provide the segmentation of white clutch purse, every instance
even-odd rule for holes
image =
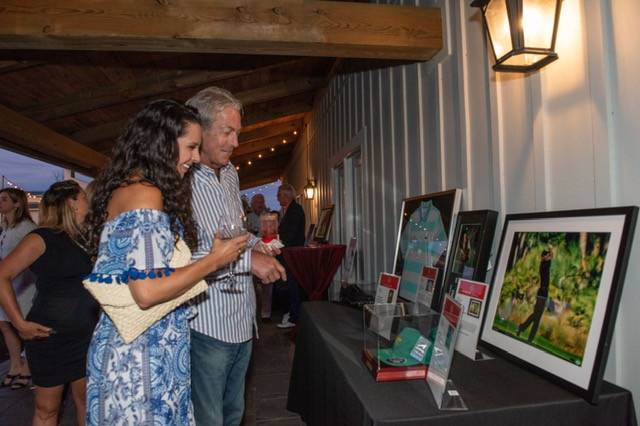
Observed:
[[[84,286],[100,304],[102,308],[111,319],[125,343],[129,344],[156,322],[180,305],[207,290],[207,283],[202,279],[187,291],[174,299],[158,304],[144,310],[137,305],[132,296],[128,285],[124,284],[108,283],[87,279],[83,281]],[[191,253],[185,242],[181,238],[177,243],[170,261],[170,267],[177,268],[189,265],[191,258]]]

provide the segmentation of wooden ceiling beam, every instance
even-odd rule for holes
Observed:
[[[231,161],[233,164],[241,166],[246,166],[248,161],[252,161],[252,163],[257,165],[262,164],[266,161],[267,162],[279,156],[289,155],[295,146],[295,143],[289,143],[280,146],[278,150],[272,152],[269,149],[261,151],[252,152],[240,155],[236,155],[232,156]]]
[[[310,59],[297,59],[273,63],[263,66],[246,67],[242,69],[234,69],[203,71],[177,70],[159,71],[139,79],[126,80],[115,84],[99,86],[74,92],[64,96],[51,99],[47,99],[19,112],[37,121],[43,122],[83,112],[91,111],[138,100],[162,96],[169,93],[173,94],[177,91],[182,91],[180,96],[171,97],[187,99],[201,88],[215,83],[233,79],[236,84],[247,86],[251,81],[266,79],[273,74],[284,73],[288,67],[306,63]],[[192,88],[193,90],[183,91]]]
[[[313,106],[313,92],[306,92],[294,96],[282,98],[267,102],[245,107],[242,119],[243,129],[249,129],[249,131],[256,125],[286,116],[302,113],[306,113],[312,110]]]
[[[253,142],[272,137],[279,136],[288,139],[294,138],[297,139],[297,135],[294,135],[294,132],[301,132],[303,123],[301,119],[294,121],[279,123],[249,131],[243,130],[239,138],[239,143],[242,144]]]
[[[185,88],[210,83],[221,80],[245,75],[250,72],[241,70],[196,72],[179,70],[174,70],[155,73],[150,77],[139,80],[130,80],[114,85],[96,87],[67,95],[63,97],[46,100],[20,112],[39,122],[43,122],[67,116],[129,102],[138,99],[142,99]]]
[[[44,62],[38,61],[14,60],[0,60],[0,74],[12,73],[36,66],[39,66],[45,64]]]
[[[298,121],[303,120],[307,112],[308,111],[300,112],[274,118],[268,119],[263,121],[255,122],[249,125],[243,125],[241,135],[247,134],[256,130],[271,126],[279,125],[285,123],[289,123],[293,121]],[[296,129],[299,131],[300,129]]]
[[[306,78],[300,78],[283,82],[279,82],[256,89],[241,92],[236,94],[248,111],[252,105],[269,102],[279,99],[314,91],[322,84],[322,79]],[[91,146],[98,151],[104,150],[99,146],[112,144],[116,138],[123,130],[130,118],[120,120],[84,129],[73,133],[71,137],[80,142]],[[295,103],[297,104],[284,105],[271,111],[271,113],[265,112],[259,112],[251,113],[247,116],[249,124],[256,124],[256,120],[269,119],[280,112],[287,113],[294,111],[298,112],[304,110],[309,111],[312,107],[310,103]]]
[[[0,136],[19,148],[22,147],[27,151],[37,152],[45,158],[56,160],[75,165],[81,170],[90,174],[94,174],[107,163],[107,157],[95,151],[28,118],[0,104]]]
[[[276,136],[270,138],[258,140],[251,142],[240,144],[234,151],[233,155],[237,157],[253,154],[254,153],[270,151],[271,153],[271,148],[275,148],[275,151],[278,151],[279,147],[296,143],[298,139],[287,139],[287,143],[283,145],[283,138],[280,136]]]
[[[180,0],[164,1],[142,0],[133,2],[129,0],[66,0],[63,7],[58,0],[39,0],[35,2],[25,2],[21,0],[4,0],[0,12],[0,49],[208,52],[273,55],[315,56],[419,60],[429,60],[442,46],[442,30],[440,8],[370,4],[350,2],[279,0]]]

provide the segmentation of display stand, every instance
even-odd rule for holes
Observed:
[[[466,405],[449,376],[457,337],[460,326],[462,311],[462,305],[450,296],[445,294],[445,299],[443,305],[443,311],[438,324],[433,350],[433,354],[431,358],[426,378],[430,390],[437,406],[441,410],[467,410]]]
[[[440,404],[438,408],[441,410],[450,411],[465,411],[469,409],[464,402],[451,379],[448,379],[446,383],[445,390],[442,396]]]

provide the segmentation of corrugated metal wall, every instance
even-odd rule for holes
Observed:
[[[491,208],[507,213],[630,204],[639,204],[640,150],[636,135],[640,132],[640,89],[637,84],[640,62],[634,42],[640,35],[640,4],[636,1],[601,2],[597,0],[564,0],[557,45],[560,59],[540,71],[529,75],[497,74],[491,71],[479,13],[469,6],[470,1],[446,0],[419,3],[423,6],[442,3],[445,37],[444,50],[429,62],[336,77],[314,110],[306,135],[311,151],[311,174],[318,179],[319,197],[304,206],[314,222],[319,208],[333,202],[331,170],[357,134],[363,131],[364,219],[363,251],[369,280],[382,271],[391,270],[402,198],[457,187],[463,188],[463,210]],[[634,284],[640,274],[640,262],[631,262],[606,377],[640,395],[640,365],[634,361],[639,342],[633,326],[640,318],[634,301],[640,300],[640,287]],[[286,172],[286,178],[301,189],[306,179],[306,144],[299,144],[296,159]],[[640,237],[636,237],[633,257],[637,256]]]

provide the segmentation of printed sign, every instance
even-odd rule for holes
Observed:
[[[455,350],[472,359],[476,360],[476,349],[481,327],[488,290],[488,286],[486,283],[459,278],[455,298],[463,307],[463,314],[458,338]]]

